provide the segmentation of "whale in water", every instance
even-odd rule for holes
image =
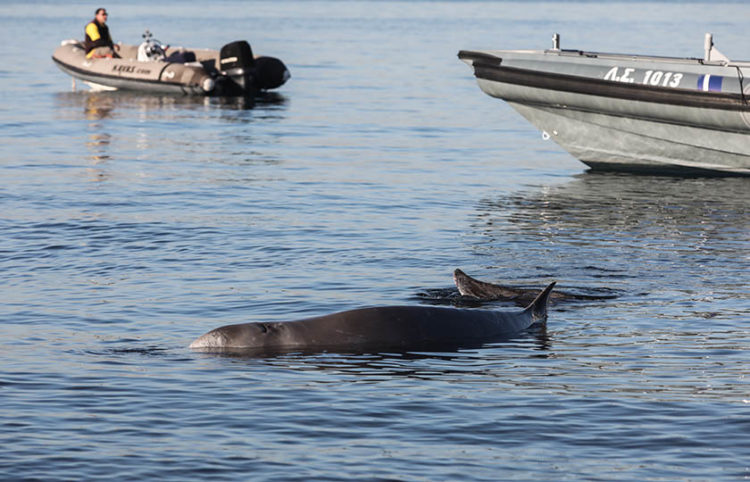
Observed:
[[[536,295],[536,291],[530,289],[494,284],[479,280],[468,275],[458,268],[453,273],[454,282],[460,295],[464,297],[484,301],[490,301],[501,300],[514,302],[520,306],[524,306],[533,300]],[[612,294],[592,295],[556,291],[550,295],[550,299],[554,302],[559,301],[582,300],[602,300],[616,298],[617,296]]]
[[[500,299],[513,300],[527,295],[528,290],[493,284],[473,278],[465,273],[461,269],[456,269],[453,276],[455,285],[461,295],[487,301]]]
[[[247,352],[270,353],[297,351],[332,352],[394,349],[403,351],[445,347],[460,348],[509,339],[539,322],[546,321],[548,301],[555,282],[546,287],[524,310],[514,312],[480,309],[465,309],[429,306],[389,306],[362,308],[294,321],[278,322],[258,322],[229,325],[217,328],[201,336],[190,344],[191,349],[206,352]]]

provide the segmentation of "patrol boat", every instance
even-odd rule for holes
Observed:
[[[750,62],[730,60],[715,48],[711,34],[706,34],[703,58],[677,58],[591,52],[560,49],[560,35],[554,34],[552,50],[519,50],[459,51],[458,57],[473,68],[480,88],[489,95],[504,100],[541,131],[593,170],[635,171],[685,175],[750,175]]]
[[[165,46],[146,30],[143,43],[137,46],[133,45],[119,44],[119,58],[86,58],[83,42],[76,40],[65,40],[55,51],[52,58],[59,68],[73,77],[80,80],[95,90],[132,90],[153,93],[231,96],[252,96],[262,91],[281,87],[291,76],[284,63],[274,57],[254,56],[250,46],[245,40],[228,43],[218,51],[207,49],[189,49]]]

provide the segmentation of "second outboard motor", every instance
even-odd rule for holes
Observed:
[[[288,70],[281,60],[271,57],[259,56],[255,61],[255,85],[264,90],[277,88],[282,85],[290,78],[290,74]]]
[[[230,43],[223,46],[220,51],[219,68],[220,73],[228,78],[225,87],[229,95],[250,95],[255,91],[254,80],[255,60],[250,45],[244,40]]]

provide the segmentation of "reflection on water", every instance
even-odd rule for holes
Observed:
[[[93,182],[109,181],[110,176],[102,165],[112,158],[108,151],[112,141],[112,136],[104,121],[112,117],[115,104],[112,97],[101,93],[92,92],[91,94],[80,97],[83,102],[83,111],[85,119],[89,121],[87,125],[88,139],[85,144],[90,155],[91,167],[86,170]]]
[[[750,215],[747,210],[748,194],[748,180],[732,178],[682,178],[639,176],[614,174],[584,173],[568,183],[547,188],[539,192],[526,192],[500,199],[484,200],[480,203],[478,215],[487,226],[498,223],[498,215],[520,229],[553,235],[559,230],[586,232],[594,230],[612,234],[632,234],[658,231],[666,236],[674,238],[693,237],[698,233],[702,239],[720,236],[723,230],[739,228],[744,229],[750,225]]]
[[[163,111],[187,109],[196,110],[210,109],[229,110],[250,110],[257,107],[270,106],[283,106],[287,103],[287,99],[283,94],[276,92],[266,92],[254,97],[217,97],[193,96],[157,95],[126,91],[99,92],[93,91],[75,91],[71,92],[60,92],[54,95],[58,107],[65,108],[80,106],[84,108],[87,119],[101,119],[111,117],[115,109],[132,109],[146,111]]]
[[[110,176],[103,165],[111,158],[108,151],[111,141],[111,135],[106,132],[93,132],[88,135],[88,140],[85,145],[90,153],[91,167],[87,168],[91,180],[95,182],[100,182],[109,180]]]
[[[86,145],[92,153],[91,159],[97,163],[108,160],[111,157],[106,153],[109,145],[110,145],[112,136],[108,132],[95,133],[97,132],[89,134]]]
[[[528,275],[530,265],[539,272],[536,276],[553,276],[560,271],[568,276],[577,271],[583,279],[663,278],[664,282],[684,283],[685,277],[698,276],[705,280],[716,277],[711,271],[711,265],[721,264],[721,272],[729,283],[740,271],[742,263],[736,263],[736,253],[750,249],[748,198],[748,180],[739,178],[674,178],[585,173],[564,184],[524,191],[499,198],[481,200],[472,227],[477,237],[474,250],[503,261],[500,265]],[[665,275],[671,272],[675,279]]]
[[[490,367],[507,364],[517,358],[546,358],[545,352],[551,349],[552,345],[545,323],[535,325],[512,340],[472,346],[456,347],[444,347],[439,350],[431,350],[402,352],[344,352],[326,353],[301,351],[268,353],[230,352],[219,354],[195,354],[204,358],[225,358],[229,360],[242,361],[251,366],[266,365],[273,368],[306,371],[322,371],[361,377],[361,381],[395,377],[404,378],[439,379],[473,376],[502,377],[502,373],[494,373]],[[542,353],[532,353],[531,350]]]
[[[285,115],[287,100],[284,95],[277,93],[265,93],[253,98],[236,97],[216,98],[193,96],[150,95],[126,91],[96,92],[79,91],[54,93],[55,113],[57,119],[68,122],[81,133],[71,139],[82,138],[88,164],[86,168],[87,178],[95,182],[131,179],[153,173],[154,161],[171,157],[178,151],[189,153],[188,159],[199,163],[206,160],[229,165],[254,163],[277,164],[279,159],[256,147],[258,135],[256,127],[260,121],[265,127],[271,126]],[[218,134],[205,129],[206,123],[218,120],[234,126]],[[244,149],[225,153],[225,146],[239,143]],[[132,160],[143,161],[150,164],[139,171]],[[129,165],[121,164],[113,165],[114,160],[127,160]]]
[[[83,97],[84,103],[84,112],[86,119],[93,121],[100,120],[111,117],[112,111],[115,107],[115,103],[113,97],[99,93],[92,93]]]

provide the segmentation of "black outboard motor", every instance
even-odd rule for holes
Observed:
[[[273,57],[268,57],[262,56],[255,59],[255,85],[264,90],[277,88],[282,85],[290,78],[290,74],[288,70],[281,60]]]
[[[257,88],[254,83],[255,71],[255,62],[250,45],[244,40],[230,43],[223,46],[220,51],[219,70],[221,74],[227,77],[224,87],[227,95],[253,95]]]

